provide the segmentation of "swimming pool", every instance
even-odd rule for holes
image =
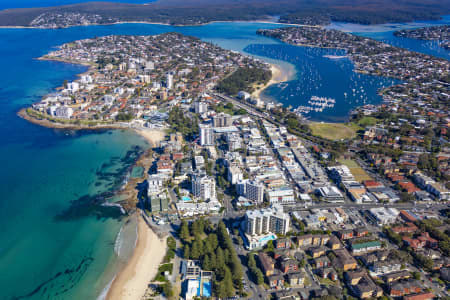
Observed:
[[[273,235],[268,235],[261,238],[259,240],[260,243],[265,242],[271,240],[275,240],[276,238],[276,236],[272,234]]]
[[[207,298],[211,297],[211,282],[207,281],[204,281],[203,284],[203,289],[202,296],[205,297],[209,297]]]
[[[186,202],[191,201],[191,198],[186,196],[184,196],[180,199],[182,199],[182,201]]]

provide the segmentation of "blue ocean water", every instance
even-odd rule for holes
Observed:
[[[308,93],[333,97],[341,97],[344,91],[363,88],[367,96],[366,101],[378,101],[374,92],[380,84],[388,84],[387,79],[364,76],[353,73],[351,63],[347,60],[334,61],[322,56],[329,53],[340,54],[334,50],[325,51],[285,45],[274,40],[255,35],[257,28],[274,28],[280,25],[251,23],[214,23],[205,26],[181,27],[141,24],[79,27],[56,30],[28,29],[0,29],[0,64],[3,70],[0,74],[0,162],[2,168],[0,178],[0,298],[35,299],[95,299],[112,278],[118,261],[114,246],[124,221],[119,218],[116,210],[97,205],[99,196],[120,184],[123,176],[135,157],[147,144],[139,137],[127,131],[75,132],[47,129],[29,123],[17,117],[16,113],[19,109],[32,103],[62,84],[65,79],[73,79],[86,69],[82,66],[34,60],[60,44],[79,39],[112,34],[155,34],[171,31],[176,31],[201,38],[228,49],[248,52],[280,64],[286,69],[295,67],[299,73],[282,86],[271,86],[267,93],[273,93],[280,102],[297,106],[303,101],[297,93]],[[322,115],[324,119],[341,120],[348,109],[358,104],[354,98],[350,104],[341,103],[335,107],[336,112]]]

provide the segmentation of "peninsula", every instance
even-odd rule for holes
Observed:
[[[445,49],[450,50],[450,25],[444,25],[438,26],[425,27],[414,29],[394,31],[394,36],[416,39],[434,41],[439,41],[439,45]]]
[[[242,55],[236,52],[225,50],[195,38],[181,35],[177,33],[169,33],[153,36],[109,36],[72,42],[64,45],[40,59],[52,60],[89,66],[88,70],[73,82],[67,82],[55,93],[45,96],[40,102],[20,111],[20,115],[30,121],[47,127],[84,129],[89,128],[116,128],[145,127],[162,128],[164,122],[168,117],[168,108],[181,103],[189,103],[206,92],[212,90],[218,84],[221,89],[235,94],[242,89],[248,90],[255,84],[265,85],[271,78],[271,66],[259,60]]]
[[[379,91],[387,104],[398,103],[403,109],[410,110],[413,106],[432,112],[436,110],[448,114],[449,109],[448,104],[448,88],[450,81],[450,61],[396,47],[372,39],[334,30],[329,30],[316,27],[290,27],[270,30],[258,30],[258,34],[276,38],[290,44],[301,46],[344,49],[354,65],[356,72],[399,79],[405,83],[383,89]],[[426,106],[420,105],[426,99]]]

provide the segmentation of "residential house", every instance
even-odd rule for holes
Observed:
[[[298,271],[298,262],[291,258],[284,258],[280,263],[280,270],[284,273],[293,272]]]
[[[266,277],[272,275],[274,272],[275,266],[274,262],[266,253],[262,252],[258,254],[258,256],[259,262],[263,273]]]
[[[290,249],[292,243],[290,238],[281,238],[274,241],[274,247],[277,249]]]
[[[407,222],[406,221],[405,226],[396,226],[392,228],[392,231],[398,234],[407,233],[414,233],[418,231],[418,227],[411,222]]]
[[[272,275],[268,276],[268,281],[270,288],[274,288],[278,289],[283,287],[285,281],[283,275],[277,274],[276,275]]]
[[[337,233],[339,238],[342,240],[345,240],[353,238],[353,232],[354,234],[353,230],[349,229],[347,230],[342,230]]]
[[[295,272],[287,274],[287,278],[289,285],[293,287],[296,286],[303,286],[305,278],[305,274],[301,272]]]
[[[422,292],[424,293],[413,294],[405,296],[403,296],[403,300],[429,300],[434,299],[435,295],[433,293],[429,292]]]
[[[333,265],[337,268],[341,269],[345,271],[349,270],[356,269],[357,265],[356,261],[349,253],[345,248],[340,249],[334,250],[335,256],[336,254],[336,259],[333,260]]]
[[[385,282],[388,283],[396,282],[396,281],[408,279],[412,277],[410,272],[403,270],[401,271],[395,272],[383,275]]]
[[[412,294],[422,293],[423,287],[419,280],[411,279],[407,279],[409,280],[400,281],[392,283],[389,286],[389,290],[390,296],[397,297]]]
[[[384,261],[379,261],[375,262],[370,266],[370,270],[374,272],[379,274],[382,273],[389,273],[399,271],[401,270],[401,262],[397,260],[386,260]]]
[[[323,255],[325,255],[326,251],[326,248],[321,246],[317,247],[313,247],[309,249],[308,250],[309,253],[313,258],[317,258]]]
[[[339,249],[343,246],[342,245],[338,238],[335,236],[331,236],[327,243],[327,245],[330,249],[334,250]]]
[[[367,228],[361,228],[363,227],[354,229],[354,236],[357,237],[363,237],[369,234],[369,232]]]
[[[329,267],[325,268],[319,269],[319,272],[318,272],[321,277],[325,279],[326,278],[331,279],[329,280],[335,281],[338,279],[338,275],[336,271],[331,267]]]
[[[293,291],[283,290],[275,293],[275,299],[278,300],[299,300],[301,299],[298,293],[299,292]]]
[[[308,235],[299,236],[295,239],[297,239],[297,244],[299,247],[310,246],[312,243],[312,235],[308,234]]]
[[[322,256],[314,259],[314,264],[315,268],[322,268],[327,267],[331,265],[331,263],[328,257],[326,256]]]

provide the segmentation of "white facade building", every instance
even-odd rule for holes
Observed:
[[[173,75],[171,73],[167,73],[166,76],[166,86],[168,89],[172,89],[173,87]]]
[[[290,218],[288,214],[283,212],[282,206],[273,206],[270,208],[257,210],[247,211],[245,217],[245,233],[251,236],[254,235],[259,235],[269,233],[274,233],[285,234],[289,231],[290,227]]]
[[[57,107],[54,112],[54,115],[59,118],[61,118],[70,119],[73,114],[73,109],[70,107],[64,106],[60,106],[62,107]]]
[[[257,203],[261,203],[263,202],[264,192],[264,185],[261,183],[254,181],[247,181],[245,185],[245,195],[247,199],[253,201]]]
[[[269,190],[266,194],[267,196],[268,201],[272,204],[286,204],[293,203],[295,202],[295,198],[293,189],[287,186],[282,187]]]
[[[240,168],[236,166],[232,166],[228,168],[227,180],[233,184],[237,184],[239,180],[240,181],[243,180],[243,174]]]
[[[200,145],[203,146],[209,146],[214,145],[214,129],[208,126],[200,126]]]
[[[207,200],[215,201],[216,199],[216,191],[215,186],[216,184],[214,179],[213,178],[203,174],[199,175],[198,174],[194,174],[192,180],[192,192],[195,197],[206,201]]]
[[[199,101],[195,101],[197,102],[194,102],[194,112],[198,114],[201,114],[207,112],[208,108],[208,107],[207,103]]]
[[[163,177],[159,175],[153,174],[154,175],[149,175],[148,179],[147,177],[148,187],[148,195],[160,192],[163,188],[163,185],[164,181]]]

